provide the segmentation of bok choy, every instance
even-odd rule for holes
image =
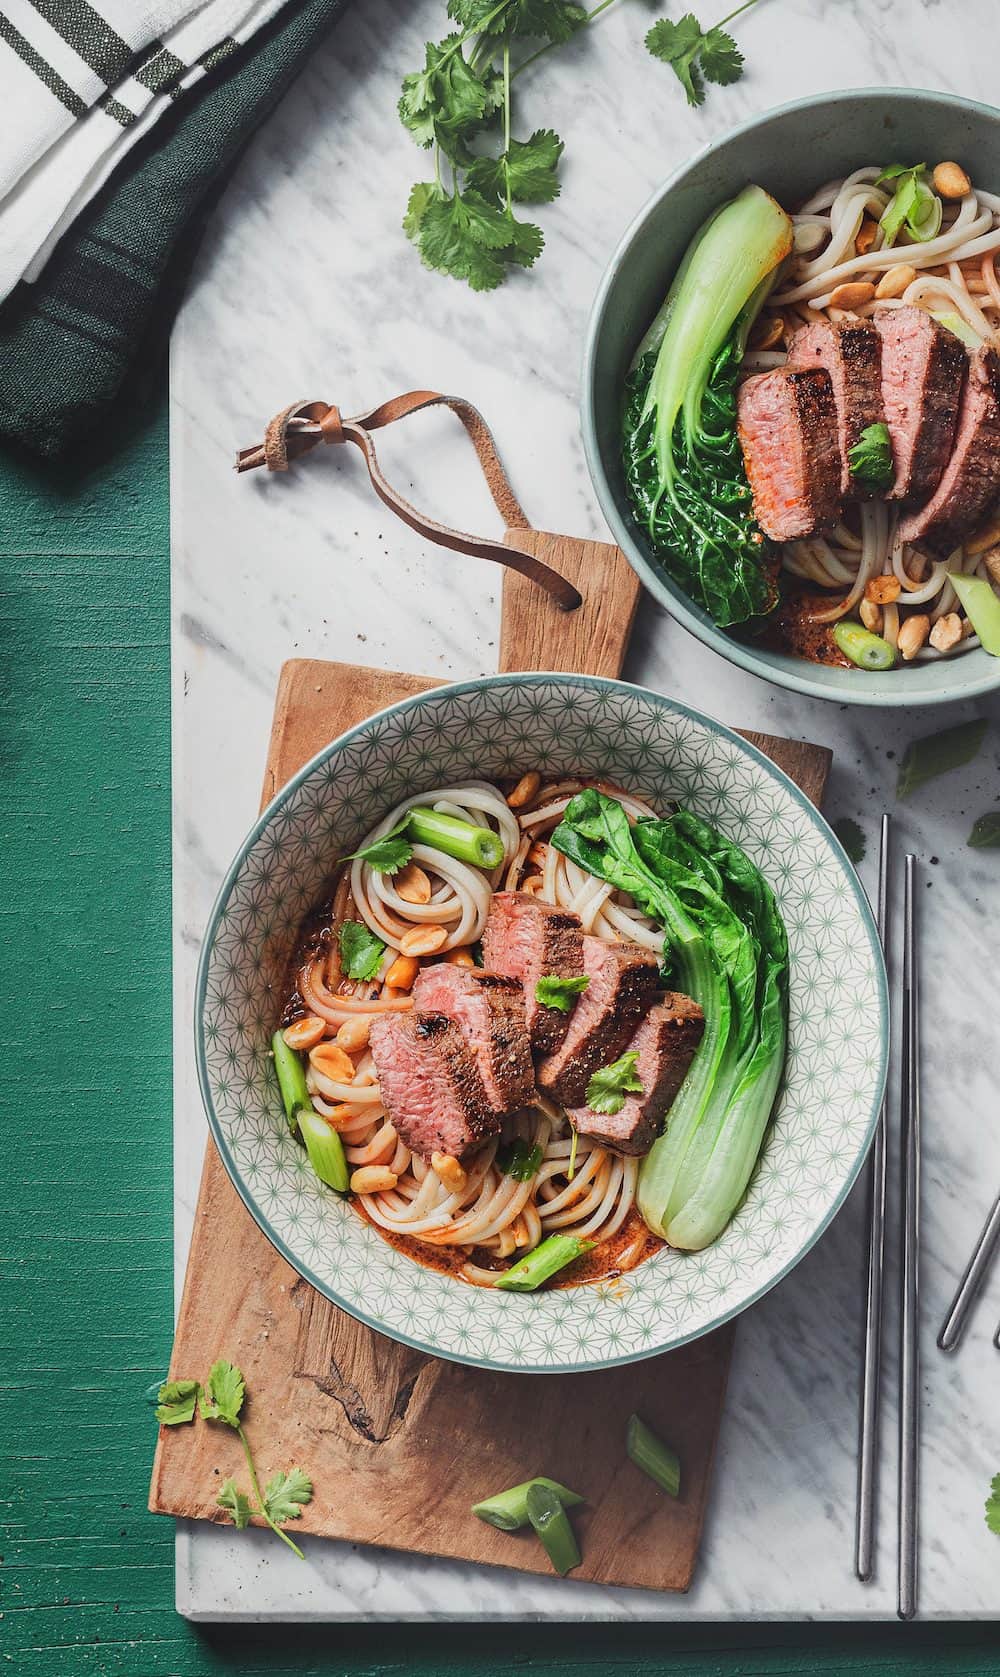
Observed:
[[[674,1246],[695,1251],[711,1243],[728,1223],[744,1194],[760,1150],[781,1077],[787,1040],[787,937],[773,891],[743,851],[690,811],[680,810],[670,820],[639,820],[633,827],[620,803],[591,788],[573,798],[550,842],[587,871],[628,893],[662,928],[673,982],[701,1005],[706,1019],[702,1041],[667,1117],[666,1128],[639,1168],[638,1206],[648,1226]]]
[[[737,432],[736,384],[750,329],[792,248],[792,224],[783,210],[761,187],[750,185],[708,219],[689,248],[662,307],[640,346],[626,385],[623,451],[626,482],[633,513],[657,560],[718,625],[727,626],[767,613],[777,602],[776,564],[755,520]]]

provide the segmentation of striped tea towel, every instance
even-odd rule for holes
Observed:
[[[64,230],[110,175],[124,155],[190,87],[256,33],[281,9],[280,0],[94,0],[0,0],[0,106],[5,114],[0,131],[0,301],[21,278],[35,279]]]

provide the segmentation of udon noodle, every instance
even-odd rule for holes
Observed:
[[[796,255],[758,323],[744,365],[748,373],[784,365],[786,339],[801,325],[822,315],[832,320],[870,316],[877,310],[916,305],[936,315],[955,316],[968,343],[984,341],[1000,330],[1000,281],[995,264],[1000,248],[1000,198],[975,186],[960,202],[945,204],[940,233],[924,243],[902,239],[885,249],[879,220],[892,195],[878,184],[881,168],[870,165],[822,186],[793,216]],[[836,593],[830,604],[811,602],[809,621],[821,625],[857,615],[867,586],[878,576],[895,577],[901,587],[897,599],[882,606],[881,635],[895,647],[901,624],[913,612],[928,614],[932,625],[953,612],[962,622],[962,638],[944,652],[929,643],[916,654],[921,661],[950,656],[979,644],[948,577],[948,571],[980,576],[996,585],[986,560],[1000,542],[1000,530],[989,528],[936,563],[899,539],[897,510],[882,500],[859,501],[852,524],[842,521],[828,534],[785,544],[781,551],[784,570],[800,581]],[[911,267],[916,275],[897,297],[876,298],[846,312],[831,303],[837,287],[849,281],[877,284],[891,268]]]
[[[359,850],[392,832],[410,806],[420,804],[490,829],[503,839],[503,863],[491,874],[417,843],[407,868],[391,877],[356,859],[342,870],[321,929],[308,939],[284,1021],[287,1026],[308,1014],[323,1022],[323,1034],[311,1043],[336,1042],[348,1052],[354,1076],[339,1082],[309,1064],[306,1080],[315,1110],[339,1131],[350,1170],[385,1165],[397,1179],[391,1188],[355,1196],[367,1219],[390,1236],[418,1242],[428,1253],[452,1251],[458,1274],[473,1284],[492,1286],[503,1272],[489,1264],[531,1249],[545,1236],[563,1230],[602,1244],[622,1234],[633,1206],[639,1159],[619,1156],[572,1131],[563,1111],[541,1096],[475,1154],[457,1187],[405,1146],[382,1105],[366,1027],[379,1011],[409,1009],[415,962],[402,969],[404,940],[416,928],[443,928],[447,936],[436,944],[433,957],[472,965],[494,889],[521,890],[578,913],[585,931],[607,941],[630,940],[661,953],[664,935],[622,894],[588,874],[545,842],[573,796],[586,782],[568,778],[544,785],[537,773],[524,778],[509,804],[497,786],[473,781],[421,794],[395,805],[366,837]],[[342,973],[337,934],[345,921],[359,918],[387,945],[380,969],[371,983],[354,983]],[[501,1169],[502,1151],[518,1140],[541,1153],[537,1168],[527,1182]],[[650,1249],[651,1237],[644,1231],[616,1255],[616,1268],[625,1269]],[[648,805],[614,787],[600,786],[619,799],[633,818],[656,814]]]

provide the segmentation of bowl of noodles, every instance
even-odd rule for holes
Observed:
[[[777,767],[738,735],[683,705],[618,681],[545,674],[502,676],[434,690],[386,709],[328,746],[278,794],[246,839],[224,881],[205,936],[197,983],[196,1036],[200,1081],[211,1128],[233,1182],[261,1228],[296,1270],[329,1299],[382,1333],[436,1355],[490,1368],[540,1372],[600,1368],[666,1351],[716,1327],[765,1293],[806,1253],[842,1206],[867,1151],[883,1094],[887,1049],[886,977],[871,914],[854,870],[816,809]],[[521,1089],[503,1123],[471,1136],[468,1152],[401,1122],[388,1048],[421,1038],[421,987],[473,988],[501,900],[573,926],[595,956],[643,970],[668,991],[647,1019],[664,1018],[701,981],[679,965],[657,898],[614,871],[635,837],[664,844],[672,832],[678,848],[660,870],[692,912],[722,916],[727,951],[738,921],[721,907],[724,874],[749,925],[764,916],[743,953],[762,957],[759,982],[734,974],[745,1014],[730,1066],[731,1111],[768,1062],[753,1119],[745,1102],[720,1217],[694,1225],[698,1194],[674,1221],[649,1215],[655,1149],[681,1136],[680,1112],[700,1049],[647,1156],[615,1133],[639,1094],[605,1100],[596,1127],[550,1092]],[[442,1123],[450,1086],[433,1087],[425,1058],[419,1065],[411,1124]],[[592,811],[619,822],[611,847],[599,849]],[[522,1288],[517,1273],[557,1249],[561,1256]],[[724,1127],[703,1146],[703,1167],[723,1151]],[[722,1041],[705,991],[706,1043]],[[638,1065],[627,1053],[599,1077]],[[675,857],[703,869],[690,880]],[[765,976],[764,947],[778,951]],[[577,821],[576,844],[561,837]]]
[[[652,595],[692,633],[732,662],[783,686],[840,702],[907,706],[971,698],[1000,686],[1000,119],[993,109],[941,93],[878,88],[819,95],[771,111],[734,130],[683,165],[641,211],[609,263],[592,311],[585,354],[582,407],[585,448],[594,486],[616,539]],[[744,385],[785,382],[810,333],[851,328],[856,344],[882,341],[882,393],[900,366],[887,361],[885,323],[894,317],[945,339],[961,362],[947,437],[925,481],[906,482],[901,455],[916,398],[876,395],[863,438],[877,447],[855,454],[859,433],[839,437],[847,489],[781,522],[803,485],[794,481],[794,447],[772,450],[771,469],[783,498],[776,527],[768,522],[744,427]],[[708,361],[697,365],[698,334],[710,315],[713,260],[717,300],[729,292],[726,350],[705,330]],[[981,367],[992,384],[985,412],[971,415],[983,432],[970,453],[962,430]],[[808,428],[784,434],[817,456],[803,475],[812,494],[822,451]],[[924,394],[928,429],[948,406],[931,383]],[[690,303],[692,258],[708,275],[709,292]],[[830,424],[848,424],[834,366]],[[743,265],[747,277],[742,292],[730,283]],[[758,269],[752,245],[763,227]]]

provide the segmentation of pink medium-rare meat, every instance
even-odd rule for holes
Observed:
[[[1000,496],[1000,358],[994,349],[983,344],[971,361],[962,399],[952,452],[932,498],[923,506],[904,516],[899,525],[899,536],[936,556],[945,557],[978,527]]]
[[[522,987],[516,980],[499,974],[442,962],[421,969],[411,993],[417,1011],[444,1015],[459,1027],[476,1063],[488,1100],[498,1113],[507,1114],[531,1103],[536,1093]]]
[[[781,368],[747,378],[738,393],[738,429],[748,480],[752,491],[755,516],[765,534],[780,543],[808,536],[834,520],[840,508],[841,460],[837,430],[837,417],[830,375],[822,369],[794,370]]]
[[[589,981],[569,1017],[568,1029],[559,1048],[542,1061],[538,1069],[538,1087],[567,1108],[584,1104],[588,1082],[595,1071],[619,1058],[657,998],[659,967],[655,956],[633,943],[610,944],[592,936],[583,936],[583,969]]]
[[[795,333],[789,345],[787,367],[793,370],[818,369],[825,371],[830,378],[835,408],[840,459],[840,493],[843,497],[869,492],[853,478],[849,464],[849,453],[866,429],[885,420],[881,379],[881,340],[875,327],[867,320],[852,320],[835,323],[820,319]]]
[[[571,1015],[538,1004],[535,993],[537,982],[542,976],[580,977],[584,970],[582,924],[575,914],[542,902],[525,892],[498,892],[492,897],[482,943],[486,968],[517,980],[523,987],[526,1018],[532,1048],[537,1055],[550,1055],[560,1046],[568,1028]]]
[[[647,1015],[625,1050],[637,1052],[636,1072],[643,1092],[626,1093],[622,1107],[616,1114],[599,1114],[586,1106],[571,1109],[569,1115],[578,1132],[622,1154],[643,1154],[648,1152],[684,1080],[704,1032],[704,1016],[701,1007],[689,997],[678,993],[669,993]]]
[[[882,346],[881,375],[885,416],[892,442],[895,478],[886,498],[911,502],[931,495],[944,471],[952,449],[968,359],[963,343],[924,310],[909,304],[899,308],[878,310],[873,318]]]
[[[371,1023],[370,1042],[385,1110],[402,1140],[415,1153],[428,1161],[435,1151],[461,1158],[500,1130],[501,1120],[488,1098],[474,1058],[457,1023],[439,1014],[420,1014],[414,1011],[376,1016]]]

